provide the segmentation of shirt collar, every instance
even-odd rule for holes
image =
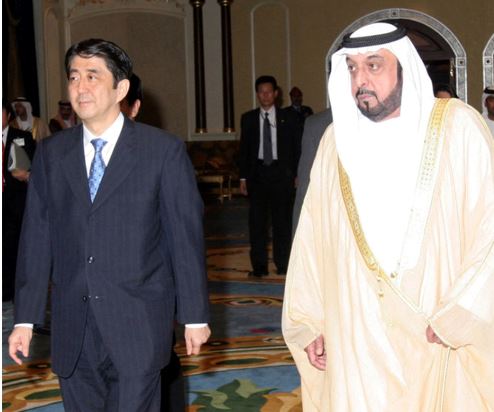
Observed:
[[[121,133],[123,126],[124,122],[124,118],[121,111],[115,120],[100,136],[96,136],[90,132],[88,128],[83,124],[84,145],[91,144],[90,141],[96,138],[100,138],[107,141],[110,145],[115,145]]]
[[[2,138],[4,145],[6,142],[7,136],[9,128],[9,125],[8,125],[3,129],[2,134]]]
[[[273,104],[267,111],[264,108],[260,107],[260,116],[263,120],[265,116],[266,111],[267,113],[268,113],[270,122],[274,125],[276,122],[276,108]]]

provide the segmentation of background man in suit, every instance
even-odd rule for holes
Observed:
[[[303,102],[303,92],[296,86],[291,89],[289,94],[292,104],[285,109],[291,111],[296,114],[299,120],[303,126],[307,118],[313,114],[313,111],[311,107],[302,104]]]
[[[3,301],[9,301],[13,299],[14,295],[16,264],[18,245],[27,192],[27,184],[29,177],[29,171],[17,169],[12,171],[8,170],[9,155],[11,148],[14,143],[22,147],[32,161],[35,149],[35,143],[30,133],[9,126],[9,122],[13,116],[10,107],[2,100],[2,197],[2,219],[3,223],[2,236],[2,277]]]
[[[268,263],[267,248],[269,212],[271,212],[273,243],[273,258],[278,274],[284,275],[287,268],[291,242],[291,224],[293,205],[294,187],[298,161],[300,154],[301,126],[296,117],[288,111],[277,109],[274,105],[277,95],[277,83],[273,76],[261,76],[256,80],[255,87],[260,108],[244,113],[241,120],[241,134],[239,164],[240,168],[240,192],[249,196],[250,207],[249,212],[250,257],[253,270],[250,275],[260,277],[268,274]]]
[[[296,195],[295,200],[293,214],[293,235],[295,233],[299,218],[300,213],[305,195],[310,181],[310,173],[317,151],[321,139],[326,129],[332,122],[332,113],[330,108],[313,115],[308,118],[305,125],[302,140],[302,146],[300,160],[298,166]]]
[[[122,113],[131,119],[135,120],[140,110],[143,98],[142,85],[141,79],[133,72],[129,80],[129,90],[127,94],[124,99],[120,102],[120,106]]]
[[[54,372],[58,374],[66,410],[101,411],[117,410],[134,411],[160,411],[160,371],[169,361],[175,313],[179,322],[185,324],[185,339],[188,354],[197,354],[209,336],[204,247],[202,224],[203,206],[183,142],[165,132],[124,118],[119,104],[128,92],[132,64],[127,54],[114,43],[98,39],[89,39],[73,45],[67,52],[65,60],[70,100],[83,125],[63,131],[39,143],[33,165],[22,235],[16,286],[15,327],[9,339],[9,354],[17,363],[21,363],[17,351],[28,357],[32,332],[27,324],[43,321],[48,279],[52,277],[52,364]]]
[[[170,360],[168,364],[161,372],[161,411],[166,412],[185,412],[185,388],[180,360],[174,349],[176,338],[174,333],[170,356]],[[134,72],[129,80],[129,90],[124,99],[120,102],[120,106],[122,113],[134,121],[139,113],[143,100],[142,81]]]

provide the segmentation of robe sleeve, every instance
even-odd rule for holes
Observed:
[[[314,236],[312,222],[310,215],[311,203],[311,192],[309,188],[302,210],[300,220],[292,247],[289,268],[286,281],[282,324],[284,336],[287,343],[293,344],[302,350],[322,333],[323,311],[323,306],[319,273],[317,269],[317,259],[315,255]]]
[[[304,410],[316,410],[324,398],[329,396],[326,383],[327,373],[312,366],[304,349],[320,335],[325,335],[324,324],[325,314],[324,283],[324,243],[322,239],[321,219],[329,212],[321,201],[322,176],[325,165],[328,161],[327,156],[328,140],[325,133],[323,137],[313,164],[309,185],[302,208],[299,221],[292,246],[286,282],[282,318],[282,325],[283,335],[293,357],[300,375]],[[329,342],[325,341],[326,349]]]
[[[491,352],[494,347],[494,144],[487,127],[477,112],[470,108],[455,116],[453,128],[455,135],[449,145],[450,166],[455,175],[455,188],[460,205],[457,209],[463,226],[463,258],[461,267],[451,288],[442,299],[430,319],[431,327],[444,342],[453,348],[472,345],[482,352]]]

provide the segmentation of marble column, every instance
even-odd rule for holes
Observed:
[[[224,132],[230,133],[235,131],[234,122],[234,107],[232,61],[231,21],[230,10],[230,6],[233,0],[218,0],[221,10],[222,46],[222,60],[223,82],[223,101],[224,123]]]
[[[205,94],[204,54],[203,35],[203,25],[202,10],[205,0],[191,0],[190,3],[193,8],[194,36],[194,44],[195,88],[195,99],[196,121],[196,133],[207,133],[206,109]]]

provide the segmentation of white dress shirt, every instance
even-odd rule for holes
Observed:
[[[265,113],[268,113],[268,118],[271,128],[271,136],[272,146],[273,160],[277,160],[277,135],[276,114],[276,110],[275,106],[271,106],[270,110],[264,110],[261,106],[259,115],[260,133],[260,142],[259,146],[258,159],[264,159],[263,143],[264,137],[264,127]]]
[[[2,137],[3,145],[5,146],[6,144],[7,136],[9,128],[9,125],[8,125],[3,129],[2,133]]]
[[[102,155],[105,165],[108,165],[122,130],[124,122],[124,116],[120,112],[115,120],[100,136],[96,136],[93,134],[83,124],[83,130],[84,152],[87,174],[89,178],[90,167],[95,153],[94,145],[90,142],[94,139],[99,138],[107,141],[102,150]]]

